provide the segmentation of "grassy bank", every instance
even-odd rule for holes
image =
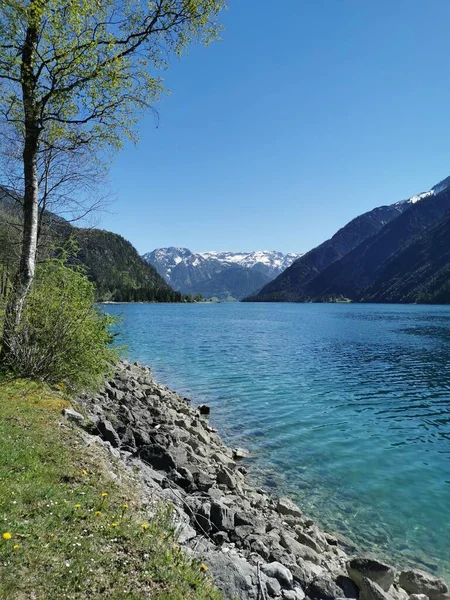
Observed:
[[[88,445],[81,430],[64,419],[60,412],[68,403],[63,394],[36,383],[14,381],[0,384],[0,598],[13,600],[95,599],[138,600],[151,597],[163,600],[217,600],[221,597],[213,588],[204,565],[189,561],[182,553],[173,539],[169,507],[149,508],[142,507],[131,475],[112,463],[104,448],[96,444]]]

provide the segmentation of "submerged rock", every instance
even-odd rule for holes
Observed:
[[[312,520],[307,518],[293,501],[284,497],[276,500],[261,489],[253,489],[245,479],[245,469],[236,463],[249,455],[243,448],[229,449],[201,415],[207,414],[208,406],[195,408],[189,401],[154,381],[149,370],[139,366],[119,363],[116,376],[98,395],[79,398],[89,418],[98,425],[96,442],[106,447],[112,455],[137,474],[142,486],[144,499],[151,511],[158,502],[170,502],[174,508],[174,525],[179,543],[189,552],[203,561],[227,600],[335,600],[342,598],[369,600],[450,600],[447,587],[444,581],[420,571],[403,571],[400,577],[401,588],[394,584],[395,570],[387,564],[368,558],[348,558],[346,552],[355,553],[355,547],[341,535],[323,533]]]

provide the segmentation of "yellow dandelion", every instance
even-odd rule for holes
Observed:
[[[114,527],[118,527],[119,525],[119,523],[118,522],[115,522],[111,523],[111,526]]]
[[[143,523],[142,522],[141,527],[145,532],[149,527],[148,523]]]
[[[77,509],[81,508],[81,504],[77,503],[79,504],[75,504],[74,507],[76,509]]]
[[[19,544],[15,544],[13,547],[13,550],[16,551],[19,549]]]
[[[106,498],[108,495],[108,493],[107,492],[103,492],[101,495],[102,498]]]
[[[203,563],[201,563],[200,568],[201,571],[206,572],[208,569],[208,567]]]
[[[7,532],[5,532],[2,534],[2,538],[7,541],[11,539],[12,537],[11,533]]]
[[[127,505],[126,503],[122,505],[122,507],[124,510],[128,510],[129,507],[128,504]]]
[[[82,475],[86,476],[88,475],[88,471],[85,469],[82,470]]]
[[[101,511],[97,510],[96,512],[95,510],[95,516],[99,517],[102,514]]]

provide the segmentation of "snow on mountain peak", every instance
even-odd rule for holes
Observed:
[[[160,274],[175,288],[185,293],[200,292],[206,294],[212,293],[212,288],[216,292],[221,289],[218,282],[234,297],[242,297],[260,287],[277,276],[301,256],[293,253],[285,254],[275,251],[234,252],[226,251],[211,251],[194,253],[185,248],[170,247],[157,249],[152,252],[143,255],[144,259],[155,267]],[[247,291],[245,285],[251,286]]]
[[[430,190],[411,197],[409,199],[398,202],[393,205],[395,206],[399,206],[407,204],[414,204],[428,197],[437,195],[449,187],[450,187],[450,176],[437,184]]]

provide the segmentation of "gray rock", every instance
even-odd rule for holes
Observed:
[[[227,468],[223,467],[218,471],[217,476],[217,481],[219,484],[223,484],[227,486],[227,487],[231,489],[235,489],[237,485],[237,481],[231,473]]]
[[[193,521],[196,527],[200,532],[202,534],[208,533],[211,529],[211,521],[210,517],[211,505],[207,502],[205,502],[194,512],[193,517]]]
[[[276,579],[271,577],[267,577],[265,582],[266,584],[267,590],[271,596],[279,596],[281,593],[281,587],[279,581]]]
[[[360,592],[359,600],[390,600],[389,595],[375,582],[367,577],[363,577],[361,581]]]
[[[172,471],[170,474],[170,479],[177,485],[183,489],[190,488],[194,483],[194,479],[191,473],[187,468],[183,467],[179,467],[178,470]]]
[[[176,464],[171,454],[164,448],[156,444],[154,445],[148,445],[141,447],[139,453],[142,460],[147,463],[155,469],[165,471],[169,471],[176,468]]]
[[[259,537],[256,537],[250,544],[250,546],[251,550],[261,556],[264,560],[268,560],[270,555],[270,552],[266,545],[263,543]]]
[[[249,451],[243,448],[236,448],[234,449],[233,450],[233,459],[238,460],[240,460],[246,458],[250,455]]]
[[[430,600],[434,600],[449,592],[448,586],[443,579],[435,577],[423,571],[416,569],[412,570],[406,570],[401,572],[399,578],[399,585],[410,594],[423,594],[429,597]]]
[[[423,594],[412,594],[409,596],[409,600],[429,600],[429,598],[427,595]]]
[[[136,444],[134,436],[132,429],[128,426],[124,434],[121,439],[121,449],[127,449],[131,451],[137,450],[136,449]]]
[[[297,557],[317,564],[321,564],[321,558],[318,553],[311,548],[297,541],[291,536],[285,532],[281,532],[280,538],[280,542],[283,547],[287,549],[290,553]]]
[[[214,483],[211,477],[210,477],[206,474],[202,472],[194,472],[193,475],[194,482],[197,487],[200,491],[207,491],[212,487]]]
[[[176,528],[175,532],[175,536],[179,544],[185,544],[192,539],[196,537],[197,533],[194,528],[187,523],[180,523]]]
[[[347,562],[347,569],[349,576],[356,585],[361,589],[362,581],[365,577],[374,582],[383,590],[387,592],[394,581],[395,573],[394,569],[390,566],[374,559],[362,557],[358,557]]]
[[[261,565],[261,570],[266,576],[274,578],[278,580],[282,587],[289,589],[293,588],[293,576],[291,571],[286,567],[282,564],[278,562],[272,562],[267,564]]]
[[[296,533],[297,540],[302,544],[311,548],[317,553],[322,553],[323,547],[308,534],[298,529]]]
[[[243,540],[247,538],[254,533],[254,527],[250,525],[243,525],[241,526],[236,527],[235,526],[233,539],[235,537],[239,539]]]
[[[215,544],[218,546],[221,546],[225,543],[230,542],[229,537],[227,532],[223,531],[220,531],[212,535]]]
[[[210,514],[211,523],[216,527],[218,531],[228,531],[234,529],[234,511],[227,506],[220,502],[213,501],[211,505]]]
[[[279,514],[283,515],[287,515],[300,518],[302,514],[301,510],[297,507],[295,503],[288,498],[284,497],[279,499],[277,505],[277,510]]]
[[[301,588],[297,587],[292,590],[282,590],[282,596],[284,600],[304,600],[305,596],[304,592]]]
[[[213,577],[215,584],[222,592],[227,600],[254,600],[258,597],[257,574],[256,567],[252,566],[244,559],[230,553],[214,552],[206,552],[201,558]]]
[[[395,583],[394,583],[389,590],[389,595],[391,599],[392,600],[409,600],[409,594],[402,588]]]
[[[307,596],[312,600],[335,600],[342,597],[344,594],[342,589],[329,577],[321,577],[319,578],[314,578],[307,588],[306,591]]]
[[[206,416],[210,415],[211,410],[209,406],[205,404],[203,404],[197,407],[201,415],[205,415]]]
[[[138,447],[146,445],[150,445],[152,444],[152,440],[150,436],[149,432],[142,427],[138,426],[133,429],[133,433],[135,440],[136,444]]]
[[[83,425],[84,421],[84,416],[80,413],[72,409],[68,408],[64,408],[62,412],[65,417],[67,420],[78,424],[79,425]]]
[[[257,527],[262,524],[262,519],[259,519],[254,513],[242,511],[237,511],[235,515],[235,525],[238,526],[252,525],[253,527]]]
[[[343,590],[344,597],[352,599],[357,599],[359,596],[359,591],[357,587],[353,581],[348,577],[344,575],[338,575],[335,580],[336,584]]]
[[[109,420],[100,418],[97,422],[96,427],[99,434],[104,440],[109,442],[114,448],[120,447],[120,438],[118,434],[114,428]]]

